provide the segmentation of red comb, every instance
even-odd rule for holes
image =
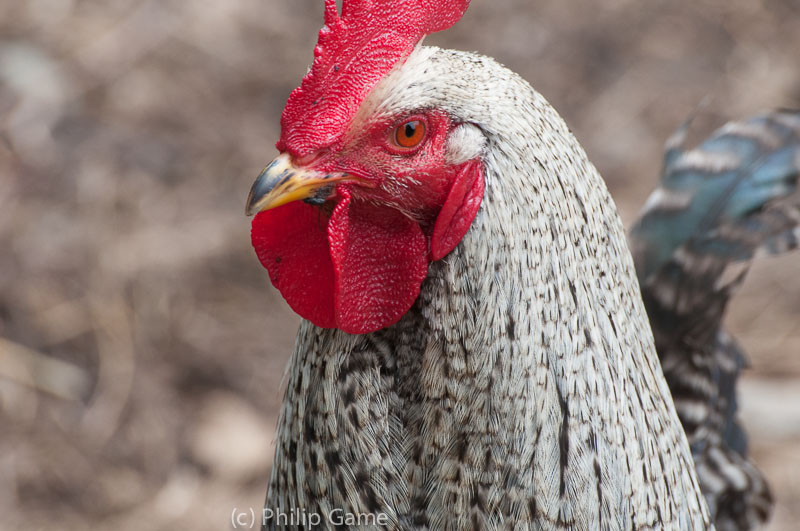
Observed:
[[[342,15],[338,14],[335,0],[325,0],[325,24],[320,31],[313,64],[301,84],[290,96],[281,118],[282,134],[277,146],[280,151],[288,151],[299,157],[334,143],[341,135],[368,93],[399,61],[407,57],[416,45],[425,35],[449,28],[459,20],[468,7],[469,0],[343,0]]]

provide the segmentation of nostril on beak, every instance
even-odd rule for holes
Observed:
[[[325,157],[329,152],[329,150],[325,148],[318,150],[296,158],[293,157],[293,161],[296,166],[301,167],[308,167],[319,159]]]

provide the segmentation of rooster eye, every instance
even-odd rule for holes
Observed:
[[[394,136],[394,141],[397,146],[405,150],[409,150],[418,147],[422,142],[426,135],[426,127],[424,121],[417,119],[412,119],[402,123],[395,129]]]

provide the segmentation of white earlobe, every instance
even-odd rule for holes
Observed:
[[[456,165],[474,159],[482,155],[486,146],[486,138],[482,132],[477,126],[470,124],[461,124],[453,129],[448,136],[446,146],[445,156],[447,164]]]

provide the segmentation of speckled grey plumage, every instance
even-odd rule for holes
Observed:
[[[362,121],[428,108],[442,109],[475,133],[463,135],[482,151],[486,172],[486,191],[480,210],[464,240],[443,260],[432,263],[417,303],[395,326],[370,334],[356,336],[302,322],[291,361],[266,507],[326,513],[332,508],[389,514],[392,529],[709,529],[712,525],[694,473],[691,454],[660,368],[621,223],[604,183],[560,117],[525,81],[490,59],[478,55],[419,46],[409,59],[374,88],[350,132],[356,138]]]

